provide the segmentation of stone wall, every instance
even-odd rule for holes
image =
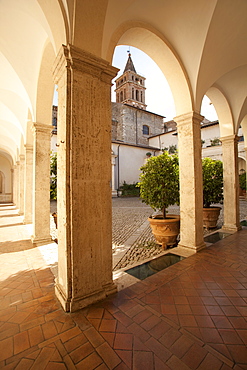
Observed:
[[[140,145],[149,145],[149,137],[155,135],[163,133],[163,117],[150,112],[132,107],[124,104],[118,103],[112,103],[112,121],[113,125],[112,130],[112,140],[116,140],[131,144]],[[143,125],[149,126],[149,135],[143,135]]]

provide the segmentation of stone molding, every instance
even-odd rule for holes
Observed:
[[[28,152],[32,153],[33,151],[33,145],[29,144],[25,144],[24,147],[25,147],[25,151]]]
[[[53,128],[53,126],[51,125],[40,123],[34,122],[32,126],[33,133],[40,132],[41,134],[41,132],[45,133],[50,134]]]
[[[57,84],[60,78],[63,76],[65,67],[70,70],[76,70],[93,76],[110,85],[112,84],[112,80],[117,74],[120,70],[110,65],[110,63],[105,60],[85,51],[70,44],[67,46],[63,45],[58,54],[55,60],[53,71],[54,82]]]
[[[236,145],[237,143],[238,145],[239,136],[234,134],[232,135],[225,136],[220,138],[220,141],[223,142],[221,143],[226,145],[228,144],[232,144],[234,141]]]
[[[192,121],[193,119],[193,124],[195,124],[200,125],[202,121],[204,118],[204,116],[202,116],[198,113],[193,111],[191,112],[185,113],[185,114],[174,117],[173,121],[174,120],[177,124],[178,129],[180,127],[190,124]]]

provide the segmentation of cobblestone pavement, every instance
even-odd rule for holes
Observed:
[[[147,218],[153,213],[153,210],[148,206],[141,202],[140,198],[112,198],[112,213],[113,217],[112,226],[112,240],[113,262],[113,271],[133,265],[146,259],[163,253],[161,246],[157,245],[154,240]],[[240,221],[247,217],[247,200],[240,200]],[[173,206],[168,208],[168,212],[174,214],[179,214],[179,206]],[[51,218],[51,233],[54,240],[56,237],[56,231],[52,216]],[[218,228],[222,227],[224,210],[223,205],[217,227]],[[56,202],[51,202],[51,213],[56,211]],[[205,230],[204,232],[206,235],[209,231]]]

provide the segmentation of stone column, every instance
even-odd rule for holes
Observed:
[[[33,194],[32,205],[33,209],[32,213],[33,221],[33,229],[32,242],[38,245],[49,243],[51,241],[50,230],[50,142],[52,126],[39,123],[33,123],[34,142],[33,159]]]
[[[174,119],[177,124],[178,136],[179,159],[180,181],[180,215],[181,219],[180,230],[180,241],[179,246],[191,249],[196,252],[205,247],[203,235],[203,204],[202,169],[201,146],[201,122],[204,118],[197,113],[193,112],[176,117]]]
[[[15,173],[15,167],[17,166],[13,166],[13,168],[11,170],[11,190],[12,194],[11,198],[11,202],[15,205],[14,198],[15,197],[14,192],[14,185],[15,177],[14,179]]]
[[[25,166],[24,187],[24,223],[27,224],[32,223],[32,189],[33,165],[33,146],[27,144],[23,147],[25,147]]]
[[[110,97],[111,81],[118,70],[102,59],[69,45],[62,48],[57,58],[54,71],[55,82],[58,86],[58,181],[58,278],[56,282],[56,294],[64,309],[71,312],[86,306],[104,298],[117,290],[112,280],[112,239],[111,182],[111,104]]]
[[[19,215],[23,215],[24,213],[24,178],[25,160],[25,156],[22,154],[20,154],[19,157],[20,161],[19,170]]]
[[[112,190],[112,197],[117,197],[117,190],[115,188],[115,170],[116,162],[117,154],[116,156],[112,150],[111,159],[112,175],[112,180],[111,184]]]
[[[241,229],[239,217],[239,182],[238,159],[238,135],[231,135],[229,136],[223,137],[220,139],[222,143],[223,172],[224,184],[224,224],[222,228],[223,230],[231,232],[235,232]]]
[[[14,180],[14,193],[15,197],[14,202],[16,206],[17,209],[19,209],[19,198],[20,200],[19,193],[19,176],[20,166],[20,162],[18,161],[16,161],[15,170],[14,168],[15,173]]]

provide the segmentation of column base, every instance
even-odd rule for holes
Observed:
[[[118,195],[118,194],[117,190],[112,190],[112,197],[117,197]]]
[[[232,234],[236,232],[237,232],[243,228],[239,225],[240,226],[232,225],[226,225],[228,224],[222,226],[222,228],[218,231],[226,232],[227,234],[227,232]]]
[[[32,224],[32,220],[24,219],[23,222],[23,224],[26,224],[24,225],[28,224]]]
[[[84,308],[90,305],[98,302],[104,299],[108,296],[117,292],[117,287],[114,283],[110,283],[104,286],[102,290],[98,290],[88,295],[86,295],[81,297],[73,298],[70,299],[65,297],[65,296],[59,284],[56,283],[55,287],[55,291],[56,297],[57,297],[65,312],[74,312]]]
[[[206,245],[203,241],[203,243],[197,246],[185,245],[182,243],[178,243],[178,247],[184,248],[188,250],[194,251],[195,253],[207,247],[206,246]]]
[[[50,236],[46,238],[42,238],[34,237],[32,234],[31,239],[32,243],[38,246],[45,245],[43,244],[48,244],[54,241],[52,239],[51,237],[52,236]]]

